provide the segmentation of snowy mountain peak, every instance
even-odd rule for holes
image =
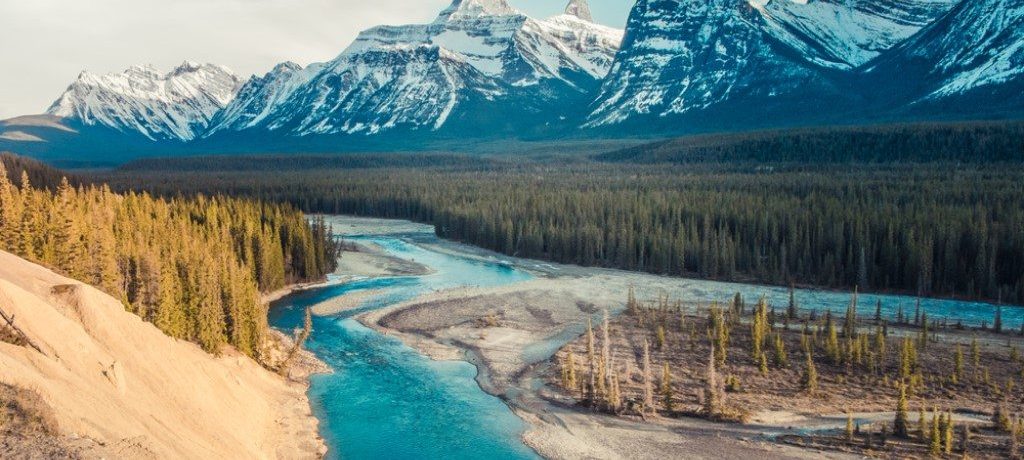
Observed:
[[[222,66],[187,62],[165,75],[150,65],[132,66],[123,72],[100,75],[83,72],[48,110],[48,114],[78,121],[86,125],[98,125],[124,132],[139,134],[152,140],[175,140],[188,141],[197,138],[206,128],[212,117],[233,99],[241,83],[238,77]]]
[[[286,61],[275,66],[271,72],[271,73],[292,72],[302,70],[303,68],[302,66],[294,62],[290,61]]]
[[[565,10],[566,14],[572,15],[586,21],[593,22],[593,18],[589,4],[587,0],[571,0]]]
[[[485,16],[505,16],[518,14],[518,12],[507,3],[506,0],[454,0],[452,4],[446,9],[441,12],[438,18],[438,22],[441,22],[453,20],[479,18]]]

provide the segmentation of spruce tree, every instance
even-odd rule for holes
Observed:
[[[595,348],[595,339],[592,324],[592,320],[588,317],[586,348],[587,346],[588,372],[588,382],[586,390],[586,397],[591,407],[595,406],[598,399],[601,395],[597,394],[597,360]]]
[[[786,351],[784,342],[781,334],[776,334],[774,342],[774,365],[779,368],[784,368],[788,367],[788,355]]]
[[[791,283],[789,290],[789,302],[787,308],[787,319],[794,320],[798,318],[798,307],[795,298],[795,289]]]
[[[704,412],[710,419],[720,415],[723,403],[722,398],[722,394],[716,368],[716,362],[715,343],[713,340],[711,344],[706,374],[704,394]]]
[[[643,360],[642,364],[643,380],[643,406],[641,410],[642,415],[655,411],[653,388],[653,379],[651,365],[649,345],[648,341],[645,338],[643,348]]]
[[[660,392],[665,409],[670,415],[674,410],[674,399],[671,380],[671,374],[668,362],[663,364]]]
[[[909,435],[908,408],[907,393],[905,383],[901,382],[899,386],[899,395],[893,428],[894,429],[893,434],[898,437],[907,438]]]
[[[954,356],[954,370],[953,374],[955,383],[962,380],[964,371],[964,356],[962,346],[957,343]]]
[[[939,415],[937,411],[933,411],[932,416],[933,423],[931,425],[929,450],[932,455],[937,456],[942,452],[943,448],[940,428]]]
[[[847,416],[845,430],[845,434],[847,442],[852,443],[854,440],[854,423],[852,413],[847,409]]]
[[[567,366],[567,388],[569,391],[573,391],[578,390],[579,384],[576,372],[576,362],[575,355],[571,350],[568,354],[566,366]]]
[[[811,353],[807,353],[806,356],[804,373],[801,379],[802,388],[809,393],[813,394],[817,391],[818,385],[818,374]]]

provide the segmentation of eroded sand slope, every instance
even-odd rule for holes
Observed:
[[[0,342],[0,382],[36,391],[54,410],[63,436],[91,438],[102,452],[97,455],[130,458],[317,458],[323,448],[316,431],[316,421],[310,413],[303,383],[287,380],[260,367],[257,363],[229,349],[217,359],[190,343],[171,339],[133,314],[127,313],[117,300],[93,288],[61,276],[9,254],[0,251],[0,306],[43,352]]]

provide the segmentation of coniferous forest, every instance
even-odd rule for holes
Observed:
[[[172,195],[183,191],[230,194],[292,204],[305,211],[409,219],[434,224],[438,235],[517,256],[670,275],[788,285],[796,284],[941,296],[971,297],[1024,302],[1024,171],[1017,165],[892,164],[886,165],[844,164],[615,165],[571,160],[544,161],[433,168],[325,168],[303,171],[267,171],[261,166],[246,170],[177,173],[166,168],[148,172],[138,169],[99,177],[118,187]]]
[[[268,323],[261,293],[276,290],[290,283],[318,280],[335,269],[338,249],[323,221],[307,222],[302,213],[287,205],[265,204],[233,198],[196,196],[191,198],[159,199],[144,193],[114,193],[105,185],[75,186],[60,173],[33,162],[5,155],[0,163],[0,248],[99,288],[121,300],[128,309],[171,336],[196,342],[209,352],[217,352],[223,344],[230,344],[251,357],[260,358]],[[10,170],[20,171],[20,178],[12,182]]]

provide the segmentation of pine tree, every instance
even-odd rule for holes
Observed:
[[[610,334],[610,323],[608,309],[604,310],[602,325],[602,341],[601,362],[604,365],[602,371],[606,381],[604,383],[606,389],[610,391],[613,387],[613,383],[614,376],[612,370],[612,360]],[[609,400],[618,400],[618,395],[610,395]]]
[[[752,355],[752,359],[759,360],[763,352],[763,347],[769,331],[768,311],[766,301],[762,296],[755,310],[753,321],[751,327]]]
[[[917,430],[918,439],[924,442],[929,439],[930,427],[931,426],[928,422],[926,416],[925,409],[921,407],[918,412],[918,432]]]
[[[807,353],[806,357],[804,373],[801,379],[801,382],[803,389],[812,394],[816,392],[818,387],[818,374],[811,353]]]
[[[795,290],[791,283],[789,290],[789,302],[787,308],[787,319],[794,320],[798,318],[798,308],[797,304],[795,300]]]
[[[566,377],[567,383],[567,389],[570,391],[575,391],[579,386],[579,384],[576,372],[576,361],[574,353],[571,350],[568,354],[566,365],[567,367],[567,373]]]
[[[649,346],[648,342],[645,338],[643,348],[643,361],[642,365],[643,379],[643,406],[641,410],[641,414],[646,414],[654,411],[653,379],[652,374]]]
[[[1002,333],[1003,329],[1002,309],[1002,305],[998,305],[995,313],[993,325],[993,331],[998,334]]]
[[[637,316],[640,311],[640,304],[636,297],[634,285],[629,286],[627,301],[627,313],[631,316]]]
[[[845,431],[846,441],[852,443],[854,440],[854,423],[852,414],[848,409],[847,413],[847,417]]]
[[[943,449],[940,427],[939,416],[938,411],[933,411],[932,416],[933,423],[931,424],[930,441],[930,453],[935,456],[940,455]]]
[[[908,409],[907,393],[905,384],[901,382],[899,388],[900,392],[896,410],[895,418],[893,427],[894,429],[893,434],[898,437],[907,438],[909,434]]]
[[[980,346],[976,336],[972,338],[971,346],[972,364],[973,381],[977,383],[979,377],[980,365]]]
[[[586,390],[586,396],[589,403],[593,408],[597,401],[602,395],[597,394],[597,360],[595,348],[595,339],[592,325],[592,321],[588,317],[587,337],[586,344],[587,348],[588,368],[588,382]]]
[[[717,417],[721,413],[721,409],[723,404],[721,391],[716,369],[716,363],[715,342],[712,341],[710,349],[706,377],[704,395],[704,413],[711,418]]]
[[[857,289],[855,288],[850,304],[848,306],[844,320],[843,329],[843,334],[844,338],[849,339],[853,338],[856,332],[856,319],[857,315],[858,293]]]
[[[779,368],[784,368],[788,367],[788,355],[785,348],[785,342],[784,342],[781,334],[776,334],[774,342],[774,365]]]
[[[1007,433],[1011,433],[1013,430],[1012,422],[1006,408],[1001,404],[996,406],[992,416],[993,428],[999,431]]]
[[[962,380],[964,371],[964,356],[962,346],[957,343],[954,356],[954,370],[953,374],[955,383]]]
[[[831,362],[836,365],[840,364],[842,361],[842,356],[837,332],[834,324],[831,320],[831,318],[827,318],[826,325],[826,331],[827,337],[825,347],[825,351]]]
[[[660,391],[666,412],[671,414],[674,410],[674,403],[670,368],[667,362],[663,365]]]
[[[947,454],[952,454],[955,428],[951,411],[946,414],[943,435],[943,451]]]
[[[881,299],[878,299],[876,303],[875,320],[876,322],[880,322],[883,320],[882,315],[882,304]]]

